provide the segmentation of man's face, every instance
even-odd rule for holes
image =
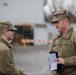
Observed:
[[[15,32],[12,30],[6,30],[6,36],[8,40],[13,40],[13,39]]]
[[[62,33],[65,29],[66,26],[65,21],[66,20],[62,19],[58,21],[54,23],[54,24],[57,29],[59,33]]]

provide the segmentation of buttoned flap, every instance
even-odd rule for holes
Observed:
[[[59,41],[57,40],[55,40],[53,44],[53,47],[58,47],[59,45]]]
[[[54,43],[54,47],[55,46],[59,45],[59,43],[57,39]]]
[[[54,51],[58,51],[59,47],[60,43],[59,45],[59,40],[57,38],[55,41],[54,39],[53,45],[51,49]]]

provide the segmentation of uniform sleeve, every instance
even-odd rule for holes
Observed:
[[[76,66],[76,56],[71,56],[73,57],[65,58],[65,62],[64,65],[67,66]]]
[[[49,53],[52,52],[53,52],[53,47],[55,40],[56,39],[54,39],[50,46],[50,50]]]
[[[10,51],[5,50],[1,52],[0,57],[0,69],[2,74],[7,75],[23,75],[23,73],[22,72],[17,70],[14,65],[13,60],[10,54]]]
[[[68,66],[76,66],[76,53],[74,56],[67,58],[65,58],[65,64],[63,65]],[[74,36],[72,41],[73,41],[74,48],[75,50],[75,54],[76,52],[76,35]]]
[[[52,52],[52,45],[51,43],[49,53]]]

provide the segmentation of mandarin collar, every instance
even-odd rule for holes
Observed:
[[[10,48],[12,48],[10,44],[2,38],[0,38],[0,42],[4,43],[4,44]]]

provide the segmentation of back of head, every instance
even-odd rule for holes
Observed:
[[[69,22],[70,20],[70,16],[67,11],[68,10],[58,10],[60,11],[56,11],[53,15],[52,21],[51,22],[53,23],[58,21],[63,18],[68,18]]]

